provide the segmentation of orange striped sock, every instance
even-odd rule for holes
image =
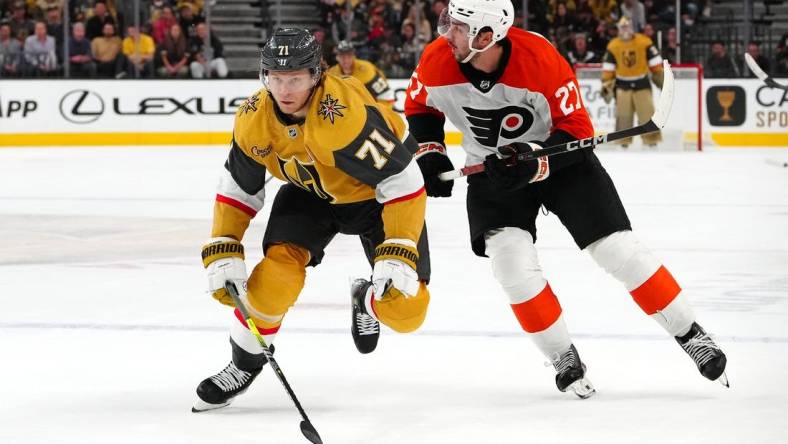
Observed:
[[[555,323],[561,314],[562,310],[559,302],[548,283],[546,283],[544,289],[534,297],[521,303],[511,305],[513,311],[522,328],[527,332],[532,333],[543,331]]]
[[[658,270],[642,284],[637,288],[630,292],[634,300],[646,314],[651,315],[662,310],[670,304],[676,297],[680,293],[681,289],[679,285],[670,273],[664,266],[660,266]]]

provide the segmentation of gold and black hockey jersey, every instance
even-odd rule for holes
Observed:
[[[615,78],[617,88],[626,89],[639,89],[650,88],[649,81],[649,71],[661,77],[662,67],[662,60],[658,50],[653,44],[651,39],[641,33],[635,33],[631,39],[625,40],[617,37],[610,41],[603,59],[603,81]]]
[[[350,75],[361,82],[375,99],[382,104],[390,105],[394,98],[385,75],[372,63],[368,61],[356,58],[353,64],[353,70]],[[330,68],[327,72],[340,77],[344,76],[340,65],[336,64]]]
[[[417,239],[423,225],[424,195],[420,176],[416,184],[413,174],[398,174],[407,168],[417,168],[411,157],[418,147],[414,139],[407,134],[404,121],[389,108],[379,105],[361,84],[353,78],[340,78],[326,73],[316,87],[310,101],[305,119],[295,122],[279,111],[274,100],[264,88],[256,92],[237,110],[231,149],[225,167],[231,177],[224,194],[220,188],[215,209],[213,235],[232,235],[240,239],[251,218],[260,208],[255,208],[253,197],[262,193],[267,173],[291,183],[332,204],[343,204],[375,199],[386,204],[383,214],[387,235]],[[405,220],[413,215],[414,221]]]

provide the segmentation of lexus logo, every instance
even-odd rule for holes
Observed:
[[[80,124],[87,124],[95,121],[103,114],[105,107],[104,101],[97,93],[87,90],[73,90],[64,95],[59,104],[59,109],[62,116],[69,122]]]

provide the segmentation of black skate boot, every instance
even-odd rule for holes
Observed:
[[[727,360],[726,356],[712,339],[698,323],[694,322],[691,327],[688,333],[681,337],[675,338],[688,355],[692,358],[701,374],[709,380],[719,380],[724,386],[729,387],[729,383],[725,371]]]
[[[371,282],[364,279],[357,279],[352,283],[351,290],[352,309],[351,332],[355,345],[358,351],[363,354],[371,353],[376,348],[380,332],[380,326],[378,321],[374,317],[367,313],[366,307],[364,301],[368,288],[372,285]]]
[[[569,350],[560,355],[556,354],[555,358],[552,363],[557,373],[555,378],[557,387],[562,393],[569,389],[582,399],[587,399],[595,394],[595,390],[589,379],[585,377],[586,368],[580,359],[579,355],[574,345],[571,345]]]
[[[220,372],[202,381],[198,386],[196,390],[198,397],[192,409],[194,413],[221,408],[230,404],[235,397],[245,392],[260,373],[263,367],[268,361],[263,354],[256,355],[247,352],[230,339],[233,355],[231,362]],[[272,344],[269,348],[273,353],[274,349]]]

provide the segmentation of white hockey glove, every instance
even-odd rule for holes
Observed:
[[[416,268],[418,253],[415,242],[408,239],[388,239],[376,247],[372,278],[373,292],[375,298],[379,300],[387,296],[394,296],[401,295],[405,297],[412,297],[417,295],[420,285]]]
[[[241,295],[246,294],[246,282],[248,277],[245,266],[243,245],[238,241],[229,237],[217,237],[211,239],[202,249],[202,257],[203,263],[207,270],[208,284],[208,291],[212,293],[212,297],[224,305],[235,306],[231,297],[224,288],[225,283],[228,279],[233,282]]]

